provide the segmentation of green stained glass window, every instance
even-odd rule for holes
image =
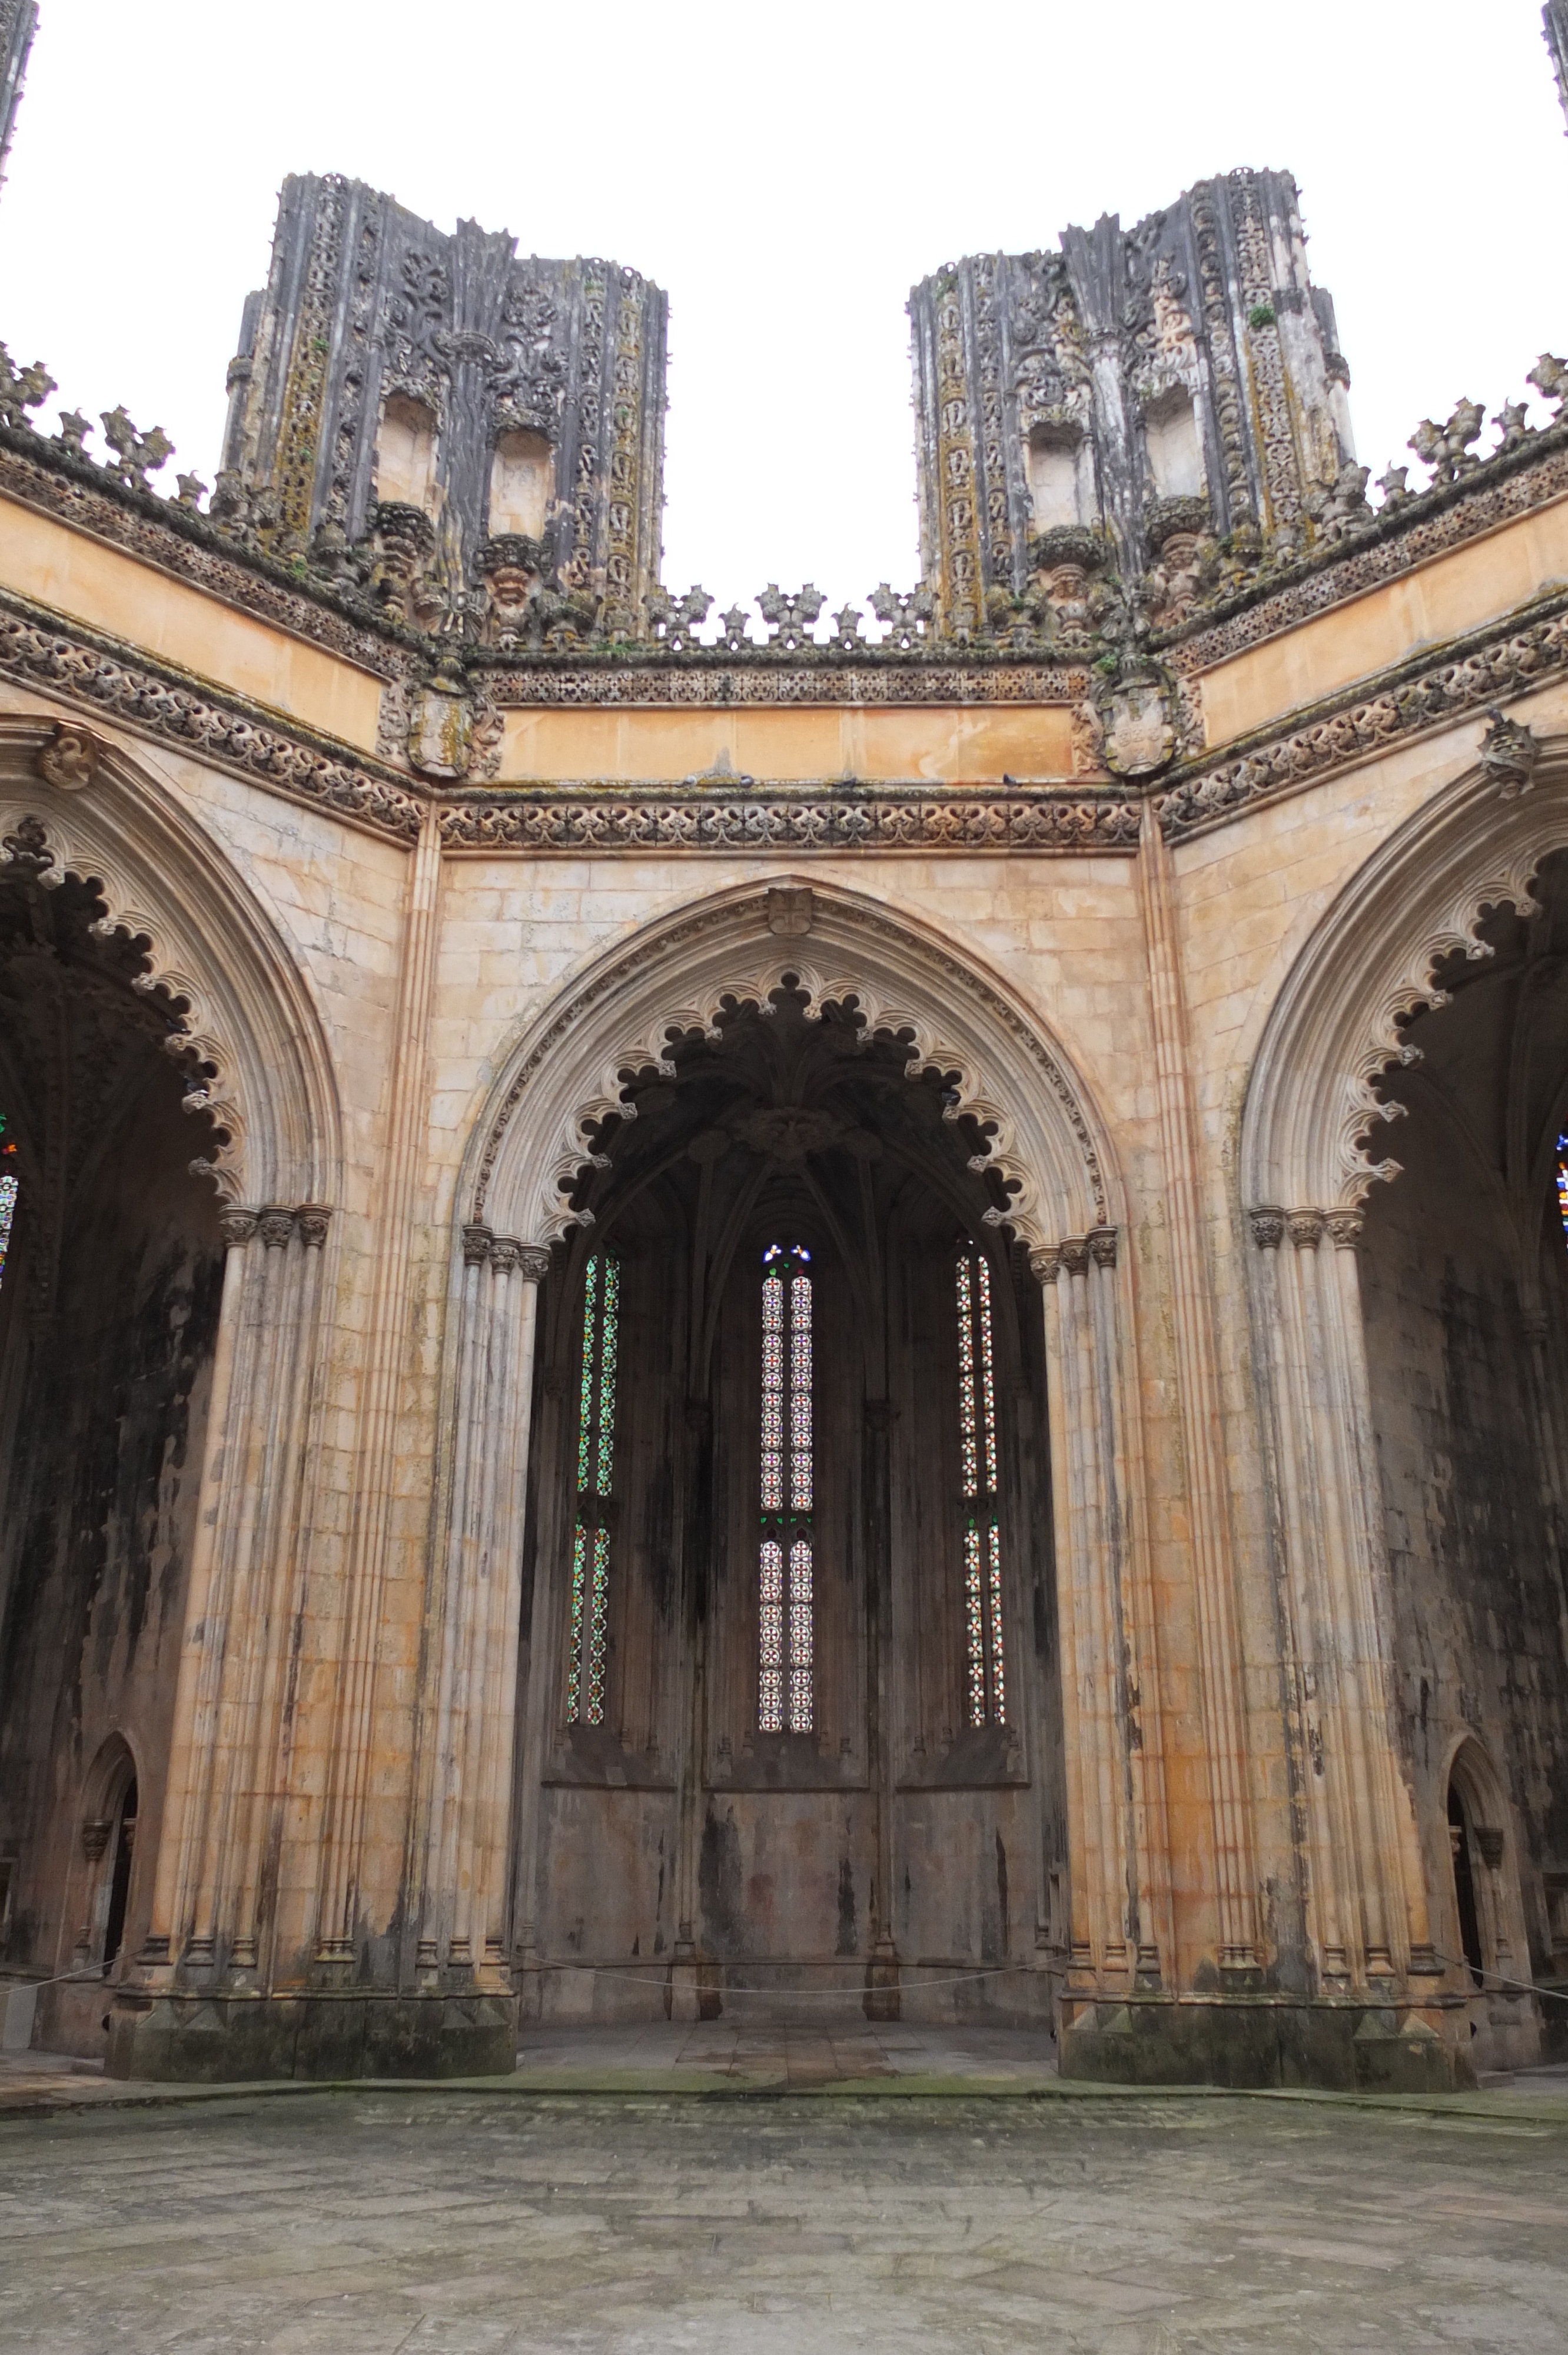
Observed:
[[[967,1249],[956,1259],[955,1276],[959,1344],[959,1407],[961,1481],[961,1561],[966,1636],[965,1703],[970,1724],[1005,1723],[1005,1671],[1002,1619],[1001,1538],[999,1517],[999,1460],[991,1265],[984,1254]]]
[[[597,1726],[604,1723],[610,1552],[609,1502],[612,1495],[620,1271],[616,1255],[603,1252],[589,1257],[586,1273],[578,1404],[576,1524],[573,1538],[566,1713],[567,1721]]]

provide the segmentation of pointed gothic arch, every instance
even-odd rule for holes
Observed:
[[[172,1047],[216,1073],[188,1094],[189,1109],[207,1111],[226,1135],[207,1171],[226,1203],[334,1203],[342,1183],[342,1118],[330,1048],[300,961],[227,853],[185,805],[119,743],[40,715],[0,717],[0,874],[28,860],[46,890],[71,874],[96,885],[106,910],[98,929],[142,943],[146,965],[135,986],[163,991],[184,1009]]]
[[[564,1192],[591,1150],[585,1132],[613,1111],[624,1117],[623,1073],[664,1061],[671,1039],[691,1029],[709,1033],[728,1002],[768,1004],[786,975],[795,975],[814,1016],[829,1002],[855,1006],[870,1036],[884,1032],[907,1042],[911,1069],[931,1066],[952,1073],[951,1117],[971,1116],[990,1137],[989,1160],[1009,1189],[1005,1221],[1033,1251],[1124,1222],[1124,1198],[1107,1128],[1064,1050],[1002,981],[917,919],[842,888],[789,875],[764,888],[749,881],[652,924],[589,965],[512,1044],[473,1132],[458,1192],[461,1218],[544,1245],[558,1238],[574,1218]]]
[[[1251,1229],[1250,1295],[1270,1487],[1270,1520],[1281,1561],[1287,1704],[1301,1756],[1311,1861],[1306,1902],[1308,1945],[1324,1988],[1361,1987],[1400,1978],[1458,1980],[1433,1930],[1448,1917],[1445,1777],[1412,1769],[1399,1728],[1403,1652],[1385,1489],[1388,1431],[1408,1412],[1378,1386],[1404,1355],[1389,1332],[1374,1365],[1368,1321],[1388,1289],[1380,1258],[1362,1267],[1361,1244],[1405,1195],[1398,1159],[1375,1156],[1377,1132],[1412,1109],[1399,1098],[1399,1074],[1423,1061],[1426,1013],[1450,1004],[1454,960],[1482,969],[1495,957],[1493,918],[1532,919],[1542,863],[1568,846],[1568,739],[1544,742],[1526,791],[1478,761],[1409,817],[1351,876],[1300,951],[1266,1019],[1249,1075],[1238,1160],[1242,1209]],[[1452,1123],[1454,1167],[1492,1208],[1515,1273],[1540,1237],[1516,1238],[1499,1178],[1486,1170],[1459,1107]],[[1375,1179],[1396,1181],[1393,1194],[1372,1197]],[[1546,1172],[1534,1154],[1544,1218]]]
[[[75,950],[105,949],[100,1000],[127,988],[150,997],[159,1018],[146,1027],[185,1074],[185,1110],[205,1114],[206,1150],[187,1166],[202,1211],[200,1316],[192,1322],[191,1357],[205,1404],[190,1426],[190,1497],[181,1505],[178,1676],[141,1789],[143,1838],[136,1869],[137,1916],[152,1923],[138,1960],[149,1986],[181,1958],[254,1957],[264,1936],[265,1853],[282,1755],[278,1694],[302,1584],[320,1389],[318,1359],[333,1296],[323,1265],[343,1177],[342,1115],[332,1050],[299,956],[228,848],[182,796],[116,740],[40,712],[0,718],[0,874],[49,934],[49,906],[69,904]],[[177,1111],[149,1037],[142,1041],[148,1097],[164,1112]],[[165,1199],[186,1177],[176,1145],[161,1166]],[[50,1250],[58,1261],[67,1228],[64,1209],[56,1215]],[[47,1350],[49,1332],[35,1319],[27,1348]],[[98,1154],[107,1188],[119,1183],[112,1156]],[[239,1737],[219,1739],[226,1710]]]
[[[423,1956],[428,1964],[500,1968],[516,1931],[532,1952],[529,1902],[507,1915],[525,1488],[539,1287],[569,1232],[587,1223],[572,1198],[607,1121],[624,1134],[639,1092],[738,1024],[766,1033],[774,1018],[853,1033],[913,1087],[939,1074],[942,1110],[969,1145],[968,1172],[989,1189],[980,1231],[1012,1237],[1042,1288],[1044,1396],[1033,1399],[1038,1455],[1049,1460],[1066,1779],[1067,1857],[1036,1859],[1044,1905],[1057,1890],[1059,1944],[1119,1969],[1133,1951],[1150,1970],[1169,1934],[1159,1799],[1118,1699],[1142,1656],[1152,1689],[1141,1508],[1133,1491],[1137,1386],[1126,1252],[1118,1247],[1126,1201],[1107,1126],[1062,1048],[1009,987],[931,928],[862,893],[789,876],[765,886],[750,881],[652,923],[578,974],[512,1041],[476,1118],[456,1193],[445,1379],[448,1465],[442,1482],[432,1613],[443,1629],[439,1690],[426,1742]],[[531,1768],[516,1781],[524,1816]]]

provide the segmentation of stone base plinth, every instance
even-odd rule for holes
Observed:
[[[106,2071],[113,2078],[235,2083],[270,2079],[440,2078],[506,2074],[515,2070],[518,2004],[514,1995],[387,1995],[318,1992],[296,1996],[147,1994],[117,1990],[111,2019]]]
[[[1063,1999],[1059,2034],[1059,2070],[1062,2076],[1122,2083],[1200,2083],[1243,2088],[1300,2086],[1376,2093],[1437,2093],[1475,2085],[1475,2073],[1461,2037],[1468,2038],[1462,2012],[1451,2021],[1442,2008],[1377,2007],[1266,1996],[1238,1996],[1233,1998],[1134,1998],[1120,2001]]]

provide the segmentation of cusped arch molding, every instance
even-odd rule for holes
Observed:
[[[1489,913],[1509,903],[1522,916],[1535,911],[1531,885],[1543,858],[1568,845],[1568,736],[1544,741],[1529,792],[1511,791],[1483,765],[1470,771],[1401,826],[1353,876],[1299,954],[1270,1016],[1249,1077],[1240,1161],[1246,1204],[1358,1212],[1374,1180],[1398,1177],[1398,1160],[1372,1158],[1367,1141],[1378,1124],[1400,1117],[1405,1107],[1381,1098],[1375,1082],[1389,1068],[1419,1060],[1421,1049],[1404,1033],[1411,1014],[1448,1001],[1435,973],[1455,953],[1477,962],[1494,954],[1478,931]]]
[[[627,1073],[668,1064],[672,1041],[696,1029],[713,1035],[726,1007],[751,1002],[766,1011],[788,975],[804,994],[810,1018],[830,1004],[853,1004],[870,1034],[892,1036],[906,1045],[911,1074],[932,1066],[952,1075],[951,1117],[973,1116],[989,1141],[978,1166],[999,1170],[1009,1191],[1008,1209],[991,1214],[1033,1249],[1118,1224],[1121,1196],[1104,1130],[1065,1055],[1002,984],[921,922],[862,895],[788,876],[767,887],[749,883],[653,923],[582,972],[514,1044],[475,1129],[458,1199],[462,1221],[546,1246],[575,1221],[566,1193],[593,1150],[592,1132],[609,1114],[632,1114],[622,1092]]]
[[[211,1070],[185,1096],[187,1109],[207,1112],[226,1138],[212,1160],[193,1163],[229,1204],[332,1203],[337,1196],[342,1156],[340,1109],[324,1031],[291,947],[222,848],[171,792],[116,745],[71,727],[69,739],[86,742],[72,776],[57,757],[62,730],[45,716],[0,717],[0,876],[24,871],[47,889],[72,876],[95,887],[106,908],[95,929],[137,942],[145,964],[133,986],[164,993],[180,1011],[169,1050]]]

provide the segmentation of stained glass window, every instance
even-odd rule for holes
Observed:
[[[955,1272],[959,1344],[962,1561],[966,1646],[966,1709],[970,1724],[1005,1723],[1005,1681],[1001,1590],[1001,1538],[999,1516],[999,1462],[991,1264],[982,1253],[967,1250],[957,1258]]]
[[[5,1116],[0,1114],[0,1278],[3,1278],[8,1251],[18,1188],[16,1167],[16,1148],[14,1141],[6,1136]]]
[[[610,1544],[609,1505],[612,1490],[620,1271],[619,1260],[609,1252],[591,1255],[586,1272],[578,1407],[576,1524],[573,1536],[566,1715],[567,1721],[597,1726],[604,1722]]]
[[[1558,1206],[1566,1235],[1568,1235],[1568,1134],[1560,1135],[1558,1142],[1556,1179]]]
[[[760,1732],[811,1732],[814,1720],[814,1508],[812,1284],[809,1249],[775,1243],[763,1253],[759,1594],[758,1725]]]

